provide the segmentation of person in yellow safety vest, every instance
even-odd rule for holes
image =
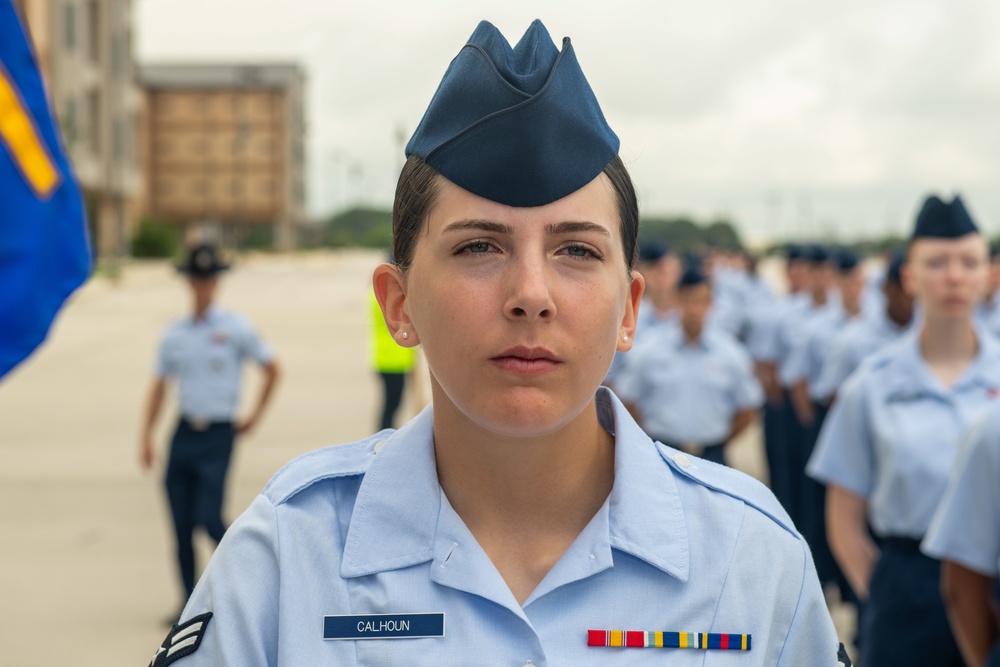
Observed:
[[[412,371],[415,363],[415,349],[400,347],[388,331],[381,309],[373,291],[369,295],[369,305],[371,329],[370,350],[371,367],[377,372],[381,379],[383,387],[383,400],[380,414],[379,429],[393,428],[394,417],[401,403],[407,375]]]

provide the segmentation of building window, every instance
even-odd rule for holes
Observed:
[[[76,142],[77,136],[77,109],[76,98],[72,96],[67,99],[61,124],[64,138],[67,144],[71,146]]]
[[[96,89],[92,89],[87,93],[88,101],[88,119],[89,139],[91,151],[96,154],[100,153],[101,141],[101,103],[100,92]]]
[[[126,140],[125,121],[120,117],[115,119],[113,130],[113,156],[116,161],[120,161],[124,159],[126,154]]]
[[[76,50],[77,36],[77,20],[76,13],[77,7],[75,2],[71,1],[64,6],[64,38],[65,48],[67,52],[72,52]]]
[[[100,59],[101,33],[100,28],[100,8],[98,0],[88,0],[87,7],[87,17],[88,37],[89,55],[92,62],[100,64]]]

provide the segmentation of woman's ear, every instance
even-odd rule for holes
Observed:
[[[403,347],[413,347],[419,344],[419,338],[409,317],[404,279],[397,266],[384,263],[375,268],[373,275],[373,288],[389,332],[397,343]]]
[[[633,344],[636,327],[636,320],[645,286],[645,279],[639,272],[634,272],[631,281],[625,310],[619,330],[619,337],[617,343],[617,351],[624,352],[630,350]]]

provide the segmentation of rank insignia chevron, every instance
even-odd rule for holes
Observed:
[[[195,652],[199,646],[209,623],[213,615],[211,611],[193,618],[185,623],[174,625],[171,631],[167,636],[153,657],[148,667],[166,667],[179,659]]]

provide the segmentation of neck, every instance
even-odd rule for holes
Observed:
[[[978,339],[970,320],[966,318],[934,318],[926,316],[920,334],[920,344],[922,356],[930,364],[964,362],[970,361],[975,357],[978,350]]]
[[[491,545],[508,539],[510,545],[540,535],[545,537],[566,536],[565,549],[598,511],[609,495],[614,481],[614,439],[598,422],[595,401],[591,401],[580,415],[554,433],[533,437],[518,437],[499,434],[473,423],[450,401],[433,379],[435,450],[439,481],[450,503],[489,554]]]
[[[814,306],[822,306],[826,305],[827,301],[827,294],[825,290],[814,290],[811,294],[812,302]]]
[[[675,295],[673,290],[661,290],[650,295],[650,300],[658,315],[664,315],[670,311],[675,307]]]
[[[697,344],[700,340],[703,330],[703,326],[699,323],[689,323],[681,321],[682,328],[686,343]]]
[[[853,318],[859,315],[861,311],[861,305],[860,300],[844,300],[842,303],[842,307],[849,318]]]
[[[207,313],[211,306],[210,302],[205,304],[195,304],[194,311],[194,316],[193,314],[195,320],[202,320],[206,318]]]

